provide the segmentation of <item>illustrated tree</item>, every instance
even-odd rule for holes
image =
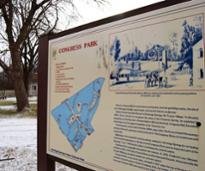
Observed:
[[[172,45],[172,50],[171,48],[172,52],[172,58],[173,56],[176,60],[177,57],[178,47],[178,41],[177,43],[178,39],[178,34],[175,32],[174,32],[170,34],[169,41],[170,41]]]
[[[28,107],[29,107],[28,95],[27,91],[29,82],[28,79],[30,75],[35,68],[38,61],[38,56],[37,52],[38,46],[38,41],[39,35],[56,31],[59,18],[59,14],[64,4],[72,8],[76,8],[73,0],[12,0],[1,0],[0,3],[0,41],[1,45],[0,50],[0,65],[9,78],[13,81],[14,89],[17,101],[17,110],[22,111]],[[91,0],[99,4],[104,3],[106,0]],[[3,61],[1,56],[8,57],[7,62]]]
[[[110,55],[114,57],[114,61],[116,62],[120,56],[121,49],[120,45],[121,46],[120,40],[117,38],[116,37],[111,47],[110,51]]]

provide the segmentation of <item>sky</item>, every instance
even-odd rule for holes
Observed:
[[[81,16],[82,17],[79,17],[77,21],[72,21],[69,25],[69,26],[64,24],[66,23],[61,23],[62,26],[60,27],[63,27],[63,25],[70,28],[78,26],[84,24],[94,21],[104,18],[114,15],[118,14],[134,9],[145,6],[162,1],[164,0],[108,0],[106,1],[108,2],[103,5],[99,6],[95,3],[90,0],[75,0],[75,4],[77,8],[78,12]]]

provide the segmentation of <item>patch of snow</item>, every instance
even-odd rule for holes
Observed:
[[[12,160],[8,160],[0,161],[0,170],[3,171],[37,171],[37,158],[36,147],[34,146],[26,146],[24,147],[3,147],[5,148],[0,147],[0,156],[1,160],[4,159],[10,159]]]
[[[7,105],[3,106],[0,106],[0,110],[16,110],[16,106],[14,105]]]
[[[37,101],[30,101],[29,104],[37,104]]]
[[[16,101],[16,97],[8,97],[4,100],[7,101],[17,102]]]
[[[4,100],[9,101],[16,102],[16,97],[8,97]],[[37,102],[37,97],[35,96],[31,96],[33,97],[29,97],[29,101],[33,101]]]
[[[37,120],[34,118],[8,118],[2,119],[1,117],[0,122],[0,135],[1,139],[0,143],[0,147],[4,147],[4,146],[8,147],[19,146],[17,147],[32,145],[36,145],[37,137],[36,132],[37,134]]]
[[[0,118],[0,135],[1,139],[0,144],[0,171],[37,171],[37,119],[35,118],[18,118],[12,117],[14,118]],[[58,163],[56,165],[56,171],[75,171],[75,170],[65,166]]]
[[[33,97],[29,97],[29,101],[37,101],[37,96],[31,96]]]

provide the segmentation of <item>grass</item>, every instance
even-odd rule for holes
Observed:
[[[4,115],[9,116],[17,114],[17,111],[15,110],[4,110],[0,109],[0,115]]]
[[[29,116],[36,117],[37,115],[37,104],[30,104],[30,107],[28,112],[27,110],[25,114],[27,115],[25,116]]]
[[[37,115],[37,104],[30,104],[30,107],[29,108],[22,112],[20,112],[20,113],[13,109],[6,110],[0,109],[0,115],[7,116],[11,116],[18,115],[30,117],[36,117]],[[16,105],[16,103],[11,101],[0,101],[0,106],[3,106]]]
[[[10,101],[2,101],[4,100],[0,101],[0,106],[7,106],[12,105],[16,105],[16,102]]]

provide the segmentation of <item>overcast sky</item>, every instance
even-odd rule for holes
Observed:
[[[79,13],[81,16],[77,21],[70,23],[69,27],[73,27],[94,21],[111,16],[117,14],[118,14],[134,9],[161,1],[164,1],[162,0],[107,0],[108,3],[107,3],[103,6],[98,7],[95,3],[91,3],[91,1],[87,0],[75,0],[75,4]],[[63,23],[64,25],[66,24],[64,23]]]

